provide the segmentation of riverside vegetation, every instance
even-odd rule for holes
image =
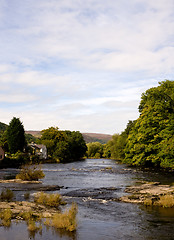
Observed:
[[[159,83],[159,86],[148,89],[145,93],[142,94],[141,100],[139,106],[139,111],[140,115],[137,119],[133,121],[129,121],[125,130],[120,134],[115,134],[112,138],[108,143],[103,145],[99,143],[88,143],[87,157],[97,158],[101,157],[115,159],[120,160],[124,163],[136,166],[161,168],[168,169],[174,169],[174,98],[174,81],[165,80]]]
[[[43,192],[40,192],[35,195],[34,200],[32,204],[28,202],[13,202],[14,194],[11,190],[7,188],[1,192],[0,197],[1,202],[0,203],[0,213],[1,225],[8,227],[11,225],[11,219],[21,220],[25,220],[27,223],[29,231],[34,232],[41,230],[42,218],[48,218],[44,223],[46,225],[71,232],[76,230],[77,224],[76,216],[77,212],[77,206],[74,202],[68,210],[65,210],[62,214],[60,206],[67,205],[60,194],[47,194]],[[19,179],[25,181],[34,181],[44,177],[45,176],[42,170],[37,168],[37,166],[24,166],[19,174],[16,175],[16,179]],[[23,197],[29,199],[29,195]],[[35,222],[40,223],[39,225]]]
[[[1,193],[0,212],[0,218],[1,220],[0,224],[8,228],[11,224],[11,220],[14,219],[17,221],[22,220],[26,221],[28,226],[28,230],[32,232],[37,231],[42,229],[42,223],[48,226],[72,232],[76,230],[77,226],[77,222],[76,218],[77,212],[77,206],[74,202],[69,209],[66,209],[62,214],[60,206],[67,204],[62,198],[60,194],[48,194],[41,192],[36,195],[33,203],[29,202],[12,202],[11,192],[13,191],[7,189],[5,193]],[[43,218],[47,218],[44,221]]]
[[[39,156],[35,154],[32,148],[29,144],[31,143],[42,144],[46,146],[48,154],[48,159],[45,160],[51,162],[63,163],[75,161],[82,160],[85,154],[87,149],[86,144],[81,133],[78,131],[62,131],[57,128],[59,127],[52,127],[45,129],[41,131],[42,134],[40,138],[35,138],[29,134],[25,134],[23,125],[19,118],[14,117],[10,122],[8,126],[0,122],[0,145],[4,150],[6,154],[4,159],[0,161],[0,168],[7,167],[18,167],[25,164],[33,164],[46,161]]]
[[[8,126],[2,123],[0,125],[0,144],[6,152],[7,156],[1,163],[1,166],[12,166],[12,167],[30,162],[34,163],[37,161],[36,156],[32,156],[28,143],[32,141],[33,142],[46,145],[50,162],[60,162],[64,163],[83,159],[85,156],[91,158],[108,158],[120,160],[124,163],[136,166],[151,167],[170,169],[174,169],[174,96],[174,81],[165,80],[159,83],[159,86],[148,89],[142,96],[139,106],[139,115],[138,119],[129,121],[124,131],[120,134],[114,134],[111,140],[104,144],[97,142],[85,144],[82,134],[80,132],[60,131],[57,126],[42,130],[40,138],[35,138],[30,135],[24,134],[24,128],[19,119],[13,118]]]

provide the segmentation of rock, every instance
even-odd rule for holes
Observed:
[[[153,182],[147,183],[147,182],[140,185],[135,186],[127,187],[125,191],[126,193],[130,193],[133,195],[127,195],[120,198],[120,201],[132,203],[144,203],[147,199],[151,201],[152,201],[152,205],[155,201],[158,201],[161,195],[162,196],[172,194],[174,193],[174,186],[166,185],[160,185],[160,183],[158,182]]]
[[[47,208],[44,206],[31,202],[21,201],[23,202],[0,202],[0,210],[11,209],[11,210],[14,215],[23,212],[28,212],[32,211],[35,215],[42,215],[42,217],[50,217],[57,212],[57,210],[52,208]]]
[[[32,184],[43,183],[40,181],[24,181],[20,179],[11,179],[9,180],[0,180],[0,183],[16,183],[29,184],[34,183]]]

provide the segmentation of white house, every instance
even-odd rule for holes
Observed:
[[[38,144],[32,143],[28,145],[33,149],[33,153],[36,155],[38,155],[40,159],[47,159],[48,155],[47,157],[47,149],[45,145],[41,144]]]

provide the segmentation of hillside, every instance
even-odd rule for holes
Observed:
[[[83,136],[86,143],[94,142],[98,142],[103,143],[103,144],[108,142],[112,137],[112,135],[106,134],[90,133],[82,133]],[[30,130],[32,131],[26,131],[27,134],[30,134],[34,136],[35,137],[41,137],[41,131],[36,131]]]
[[[91,133],[82,133],[83,136],[86,143],[95,142],[99,142],[103,144],[108,142],[112,137],[112,135],[107,134]]]
[[[27,130],[29,131],[25,131],[26,134],[30,134],[37,138],[41,137],[41,131]]]

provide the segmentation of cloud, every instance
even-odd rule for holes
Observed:
[[[160,0],[156,1],[144,0],[134,0],[130,1],[122,0],[115,1],[93,0],[84,1],[76,0],[59,1],[55,0],[6,1],[0,0],[0,26],[1,30],[0,47],[1,58],[0,63],[0,105],[1,121],[8,121],[15,115],[20,116],[26,125],[26,129],[40,129],[55,125],[75,130],[111,133],[122,131],[129,119],[135,119],[138,115],[137,108],[141,97],[141,93],[150,87],[157,86],[159,81],[166,79],[173,79],[174,63],[174,54],[173,35],[174,23],[173,19],[174,13],[174,0]]]
[[[174,5],[171,1],[167,1],[167,4],[162,1],[158,1],[156,5],[150,3],[150,1],[133,1],[125,9],[124,2],[118,1],[109,1],[109,4],[102,1],[90,1],[82,5],[79,1],[70,1],[62,2],[52,1],[48,3],[45,1],[38,1],[34,4],[32,0],[30,4],[22,4],[19,9],[15,8],[17,14],[20,16],[14,19],[18,27],[9,27],[5,32],[5,37],[13,38],[12,42],[7,41],[10,53],[13,57],[14,44],[18,46],[15,53],[15,59],[18,51],[18,62],[28,61],[28,65],[36,64],[40,61],[47,61],[49,56],[57,59],[63,59],[67,61],[73,61],[75,65],[95,69],[104,69],[108,70],[135,71],[136,69],[149,71],[153,71],[152,63],[160,64],[161,71],[164,71],[167,66],[169,56],[165,50],[165,46],[169,39],[173,37],[173,33],[174,23],[170,16]],[[28,19],[20,12],[27,12]],[[144,11],[140,11],[142,7],[144,7]],[[173,45],[170,50],[173,52]],[[161,65],[162,60],[166,60]],[[33,10],[29,13],[31,7]],[[158,47],[159,51],[155,51]],[[107,49],[109,53],[105,52]]]
[[[33,101],[37,99],[37,97],[35,96],[30,95],[25,93],[19,94],[15,93],[17,94],[10,94],[10,98],[9,99],[9,95],[4,94],[0,94],[0,102],[13,103],[21,103]]]

